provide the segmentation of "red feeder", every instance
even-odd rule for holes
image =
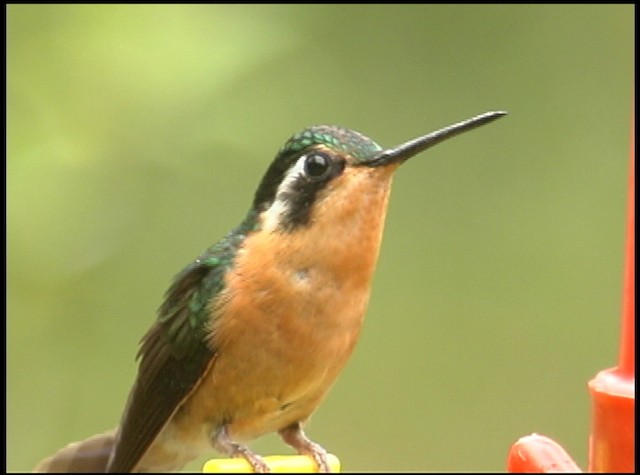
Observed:
[[[634,124],[632,120],[631,151],[631,161],[624,284],[622,326],[619,361],[617,367],[606,369],[598,373],[588,384],[593,403],[591,431],[589,442],[589,472],[634,472],[634,461],[635,360],[635,304],[634,281],[635,269],[634,198],[635,194],[634,179]],[[522,438],[512,446],[507,462],[507,471],[515,473],[577,472],[581,471],[572,459],[560,445],[546,437],[534,434]]]

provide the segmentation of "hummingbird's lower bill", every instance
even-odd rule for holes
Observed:
[[[335,126],[313,126],[291,137],[277,154],[261,180],[248,213],[241,223],[179,273],[166,293],[155,322],[141,340],[138,353],[139,369],[118,428],[66,446],[37,465],[36,472],[152,472],[177,470],[212,447],[228,457],[244,457],[257,473],[269,471],[266,463],[245,444],[265,434],[275,432],[300,454],[311,455],[321,473],[329,471],[326,451],[306,436],[302,427],[323,400],[351,354],[359,336],[370,293],[371,282],[380,247],[393,173],[404,161],[442,141],[502,117],[506,112],[489,112],[385,150],[361,133]]]

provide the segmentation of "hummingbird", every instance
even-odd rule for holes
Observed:
[[[240,224],[181,271],[167,291],[156,320],[140,341],[138,371],[118,428],[66,446],[36,466],[36,471],[156,472],[177,470],[212,447],[225,456],[245,458],[256,473],[270,471],[263,459],[246,445],[252,440],[273,431],[300,454],[312,456],[320,472],[330,472],[326,450],[306,436],[303,426],[326,396],[351,354],[360,334],[380,247],[394,170],[411,157],[447,139],[500,118],[506,112],[488,112],[387,149],[358,132],[337,126],[315,125],[289,138],[274,158],[260,182],[247,215]]]

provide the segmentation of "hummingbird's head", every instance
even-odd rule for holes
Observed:
[[[504,115],[504,112],[489,112],[404,143],[391,149],[383,149],[372,140],[358,132],[340,127],[322,125],[310,127],[290,138],[280,150],[264,175],[254,197],[253,210],[263,216],[263,223],[280,232],[291,232],[306,226],[314,220],[314,214],[321,202],[326,206],[343,207],[365,200],[369,188],[384,187],[390,183],[392,173],[398,166],[409,158],[446,139],[492,121]]]
[[[315,203],[323,198],[332,187],[330,185],[338,178],[352,171],[358,163],[382,151],[381,147],[370,139],[355,131],[336,126],[319,125],[310,127],[290,138],[280,150],[265,174],[255,195],[253,207],[260,212],[266,212],[277,220],[280,231],[290,231],[309,223]]]

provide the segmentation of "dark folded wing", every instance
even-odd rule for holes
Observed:
[[[209,252],[187,267],[176,279],[168,291],[157,320],[141,341],[141,345],[138,355],[140,362],[138,376],[131,392],[121,422],[116,445],[108,468],[108,472],[129,472],[133,470],[158,434],[187,397],[194,390],[214,359],[215,351],[210,345],[207,334],[210,316],[210,304],[222,290],[225,261],[216,257],[215,253]]]

